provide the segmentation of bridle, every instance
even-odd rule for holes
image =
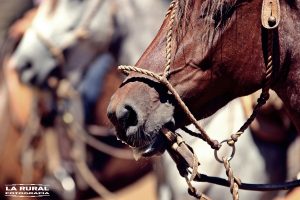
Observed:
[[[206,175],[198,173],[198,167],[200,164],[196,156],[191,149],[178,134],[171,132],[170,130],[164,129],[162,131],[170,143],[170,144],[167,148],[168,152],[176,163],[179,172],[186,180],[189,187],[189,193],[193,196],[200,199],[209,199],[203,194],[199,193],[193,186],[191,181],[208,182],[225,186],[229,186],[234,200],[239,199],[238,189],[262,191],[285,189],[290,189],[297,186],[300,186],[300,180],[278,184],[250,184],[242,183],[238,178],[233,175],[233,171],[230,165],[230,160],[235,156],[235,144],[239,138],[255,119],[261,107],[265,104],[269,97],[269,92],[272,82],[273,63],[274,31],[277,30],[280,20],[280,6],[278,0],[263,0],[262,6],[261,21],[263,29],[265,29],[267,33],[267,40],[263,40],[263,42],[267,47],[265,64],[266,68],[265,77],[260,97],[257,99],[257,103],[250,116],[237,132],[231,135],[230,138],[226,139],[221,142],[211,139],[204,129],[199,124],[194,116],[190,111],[177,92],[168,80],[171,73],[171,55],[172,47],[173,29],[175,22],[175,18],[180,0],[173,0],[171,3],[166,15],[169,20],[168,28],[166,36],[166,64],[163,73],[158,74],[151,71],[134,66],[126,66],[122,65],[117,68],[128,75],[131,72],[136,72],[153,78],[166,87],[173,96],[192,124],[197,128],[200,133],[195,133],[186,128],[183,128],[184,131],[192,135],[205,141],[211,148],[215,150],[215,156],[216,160],[224,165],[228,177],[228,181],[215,177],[210,177]],[[231,147],[232,151],[231,155],[220,158],[218,152],[222,146],[225,143]]]

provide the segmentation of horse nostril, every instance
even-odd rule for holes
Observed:
[[[138,123],[138,119],[136,111],[130,106],[128,105],[126,105],[122,108],[121,108],[117,114],[117,118],[119,123],[122,127],[122,128],[126,130],[127,129],[131,126],[136,126]]]
[[[28,61],[29,62],[25,62],[16,66],[16,69],[19,75],[23,75],[21,74],[27,71],[32,70],[34,69],[32,69],[33,67],[32,63]]]
[[[37,78],[35,71],[31,62],[27,62],[22,65],[21,65],[16,68],[21,81],[24,83],[29,84],[34,84]]]
[[[26,70],[30,70],[33,66],[31,62],[27,61],[29,62],[26,62],[25,64],[18,68],[19,71],[22,72]]]

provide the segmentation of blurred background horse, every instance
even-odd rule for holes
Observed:
[[[74,199],[73,191],[79,189],[87,191],[86,184],[77,169],[72,163],[73,157],[72,152],[76,148],[85,152],[84,159],[92,170],[96,178],[111,190],[115,190],[128,184],[140,177],[151,169],[150,160],[138,163],[134,161],[128,151],[121,153],[113,148],[106,148],[105,154],[101,154],[77,141],[72,139],[72,131],[79,131],[78,135],[91,137],[82,128],[87,128],[99,139],[115,147],[124,148],[112,135],[106,115],[106,108],[111,95],[119,85],[122,78],[113,66],[120,61],[132,64],[148,44],[158,28],[158,19],[162,18],[168,5],[168,1],[124,1],[90,0],[82,1],[60,0],[44,0],[39,7],[36,15],[20,41],[10,57],[11,50],[6,48],[3,66],[4,76],[2,82],[2,123],[6,126],[1,133],[1,160],[6,160],[0,164],[1,185],[12,183],[39,183],[43,181],[52,185],[58,185],[62,191],[62,198]],[[65,128],[65,122],[74,118],[75,122],[71,127]],[[61,85],[70,87],[58,96]],[[74,99],[66,95],[71,90],[75,92]],[[83,198],[92,197],[93,193],[88,190],[88,195],[76,198]],[[74,149],[75,143],[80,143]],[[114,154],[107,157],[107,153]],[[157,8],[152,10],[148,7]]]

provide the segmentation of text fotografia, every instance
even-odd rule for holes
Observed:
[[[5,185],[5,196],[10,197],[49,197],[50,195],[50,190],[48,185],[38,184],[11,184],[9,185]]]

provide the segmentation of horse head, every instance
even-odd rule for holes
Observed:
[[[37,15],[34,20],[31,27],[26,32],[24,36],[11,59],[12,63],[20,73],[21,79],[26,83],[30,83],[39,86],[45,85],[48,77],[52,75],[67,77],[74,77],[79,76],[82,72],[98,54],[102,53],[107,50],[112,38],[114,32],[113,13],[113,5],[108,1],[89,0],[85,1],[61,0],[46,0],[41,3]],[[70,71],[76,72],[71,75]]]
[[[170,71],[168,80],[197,119],[202,119],[212,114],[233,99],[253,92],[263,87],[266,74],[265,59],[265,50],[266,31],[262,26],[261,14],[262,8],[262,0],[247,1],[241,0],[220,0],[214,1],[176,0],[173,4],[156,37],[137,63],[137,67],[159,74],[163,73],[169,61]],[[108,110],[108,116],[114,124],[118,133],[118,137],[123,140],[144,155],[151,155],[164,150],[163,146],[161,130],[165,127],[174,129],[179,128],[190,122],[188,117],[183,112],[167,90],[155,77],[135,72],[131,72],[112,98]],[[298,54],[293,59],[299,59],[299,45],[295,44],[298,34],[293,30],[299,30],[300,26],[290,20],[294,17],[300,19],[296,15],[295,4],[286,1],[281,4],[282,9],[281,20],[278,31],[274,31],[274,69],[272,75],[272,87],[283,99],[286,93],[281,93],[288,84],[291,86],[290,94],[299,95],[296,91],[295,85],[299,85],[299,77],[291,76],[291,71],[297,72],[296,64],[292,65],[291,60],[291,49]],[[300,106],[299,100],[294,99],[294,105]],[[291,29],[290,25],[294,23],[294,29]],[[298,108],[298,118],[300,113]]]

